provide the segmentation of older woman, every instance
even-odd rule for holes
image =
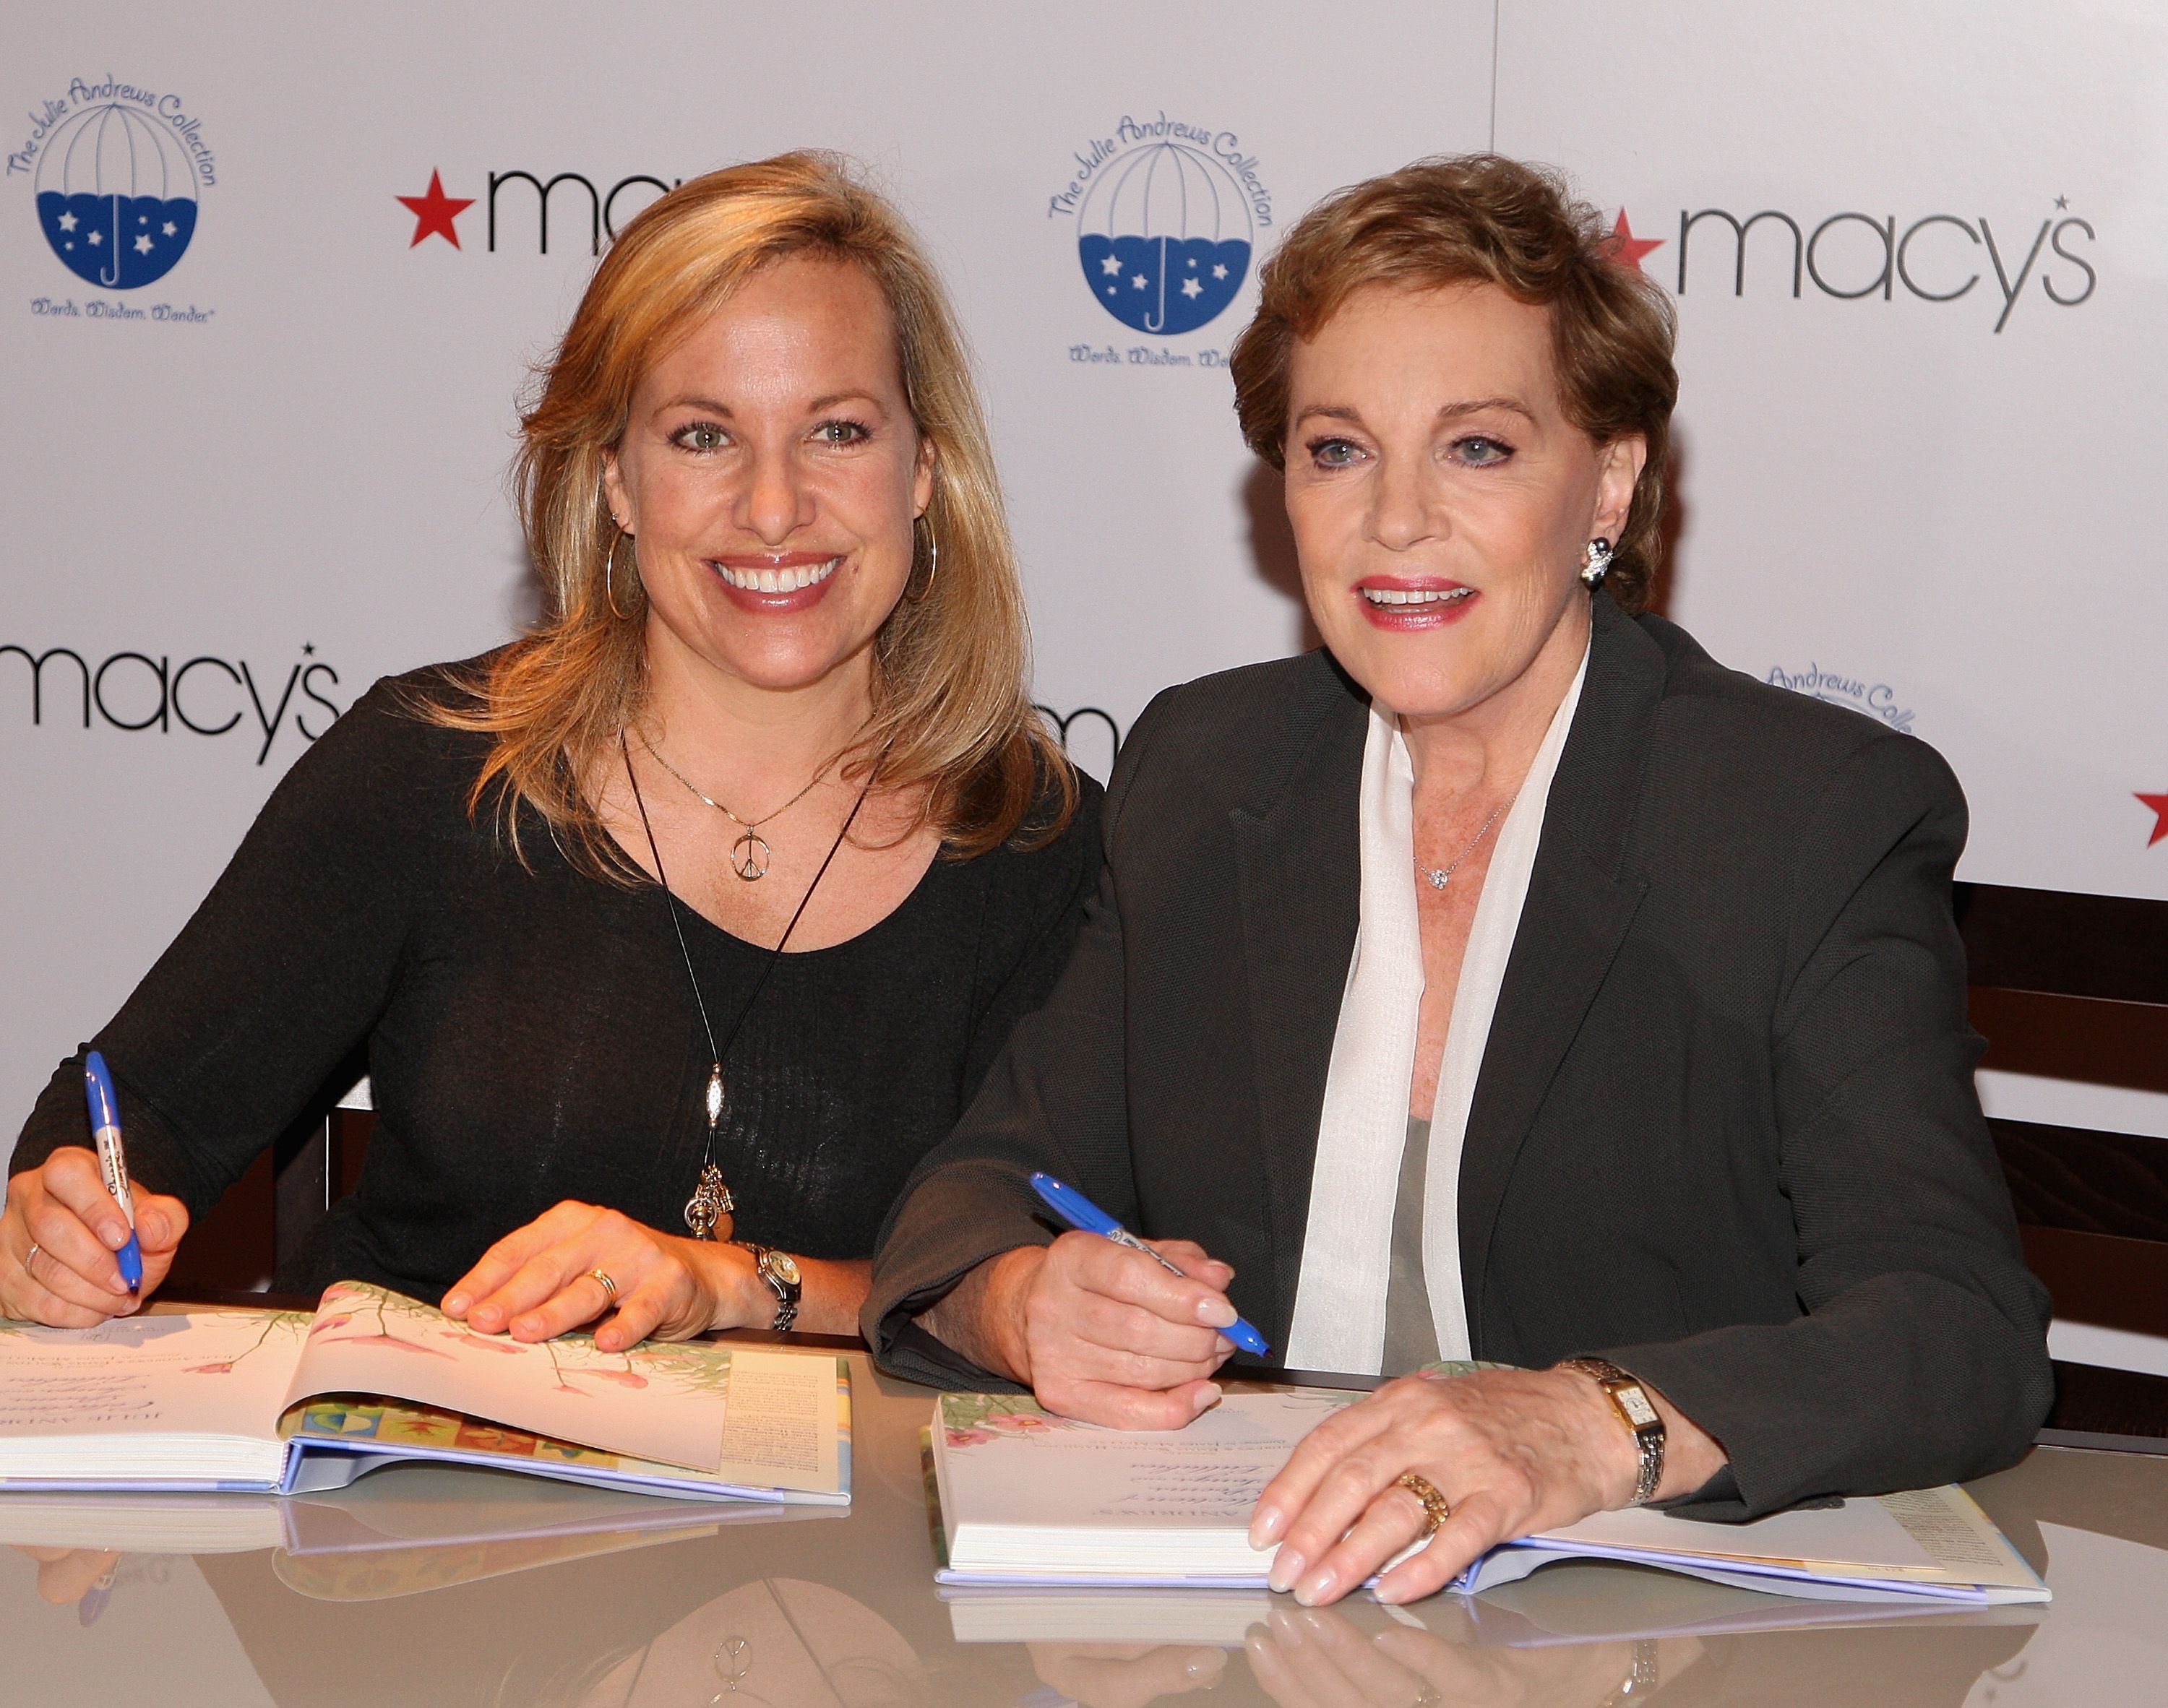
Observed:
[[[800,154],[709,174],[661,199],[628,227],[596,273],[524,424],[520,496],[550,608],[534,634],[482,658],[379,684],[294,766],[203,907],[98,1040],[118,1080],[151,1286],[187,1227],[359,1051],[371,1077],[378,1118],[357,1194],[337,1205],[282,1286],[357,1276],[433,1296],[478,1329],[540,1339],[604,1316],[603,1345],[736,1324],[847,1331],[855,1321],[880,1219],[916,1161],[954,1125],[1015,1021],[1050,988],[1097,874],[1095,790],[1071,773],[1028,703],[1023,602],[981,417],[940,284],[895,213],[830,159]],[[19,1140],[0,1237],[0,1310],[80,1325],[132,1307],[112,1257],[125,1231],[87,1150],[80,1058],[61,1064]]]
[[[2048,1400],[2043,1290],[2028,1276],[1969,1077],[1976,1057],[1948,892],[1965,810],[1950,771],[1925,743],[1721,668],[1677,627],[1645,612],[1676,383],[1664,298],[1607,255],[1600,224],[1543,174],[1495,156],[1425,162],[1336,195],[1289,231],[1233,363],[1245,435],[1283,477],[1307,601],[1326,650],[1207,679],[1165,694],[1139,724],[1109,787],[1103,886],[1049,1006],[1023,1024],[960,1131],[920,1168],[884,1236],[865,1329],[893,1367],[940,1381],[1008,1376],[1068,1413],[1125,1426],[1177,1427],[1210,1404],[1237,1309],[1298,1366],[1389,1375],[1469,1357],[1522,1367],[1392,1382],[1317,1431],[1258,1502],[1252,1540],[1278,1547],[1273,1583],[1329,1602],[1433,1526],[1431,1545],[1382,1579],[1388,1599],[1426,1594],[1500,1540],[1652,1498],[1740,1519],[1812,1497],[1932,1483],[1997,1469],[2022,1453]],[[1024,1179],[1035,1168],[1061,1175],[1161,1246],[1188,1278],[1100,1238],[1043,1231]]]

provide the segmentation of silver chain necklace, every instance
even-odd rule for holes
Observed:
[[[772,848],[767,839],[758,834],[757,826],[783,814],[805,798],[825,777],[829,767],[825,764],[807,784],[783,805],[755,820],[747,820],[719,801],[707,795],[667,760],[642,732],[643,745],[661,766],[704,804],[719,812],[741,828],[741,833],[733,843],[730,857],[732,869],[741,882],[755,882],[765,875],[772,861]]]
[[[1449,864],[1441,868],[1418,866],[1434,890],[1442,892],[1447,888],[1456,870],[1482,841],[1511,803],[1510,799],[1495,809],[1473,839]]]
[[[711,1049],[711,1069],[704,1090],[706,1137],[695,1191],[683,1209],[683,1219],[695,1239],[711,1240],[722,1215],[735,1212],[736,1202],[713,1154],[716,1130],[727,1104],[723,1065],[827,869],[845,841],[878,777],[888,751],[883,749],[831,847],[788,922],[777,945],[763,960],[760,973],[731,1028],[719,1043],[692,962],[675,893],[671,889],[622,727],[619,734],[621,756],[703,1028]]]

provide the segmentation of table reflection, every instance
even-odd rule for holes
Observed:
[[[2168,1465],[2047,1453],[1982,1488],[1991,1512],[2059,1592],[2054,1607],[1971,1612],[1785,1600],[1633,1567],[1565,1563],[1485,1594],[1390,1610],[1363,1599],[1313,1611],[1264,1593],[938,1590],[914,1474],[923,1397],[863,1392],[858,1503],[849,1511],[703,1510],[476,1472],[412,1468],[375,1472],[324,1513],[268,1501],[101,1502],[75,1514],[0,1501],[18,1523],[0,1557],[0,1639],[11,1656],[8,1698],[52,1708],[144,1703],[376,1708],[390,1701],[485,1708],[1134,1708],[1160,1701],[1337,1708],[1734,1704],[2003,1707],[2143,1698],[2168,1658],[2151,1611],[2167,1599]]]

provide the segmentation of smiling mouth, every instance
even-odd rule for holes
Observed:
[[[1411,589],[1362,586],[1356,591],[1374,607],[1419,609],[1435,608],[1464,601],[1476,591],[1465,586],[1448,589]]]
[[[840,555],[818,564],[792,566],[736,569],[723,562],[710,560],[710,565],[727,584],[743,591],[773,594],[794,592],[826,581],[843,561]]]

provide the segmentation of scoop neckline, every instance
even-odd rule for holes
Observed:
[[[933,857],[910,891],[887,913],[859,932],[833,943],[800,951],[784,950],[778,958],[785,962],[804,962],[854,948],[867,943],[914,906],[928,888],[937,868],[943,865],[948,846],[945,841],[937,846]],[[719,924],[641,867],[647,887],[663,894],[705,932],[730,947],[763,957],[776,954],[772,947],[745,938]]]

